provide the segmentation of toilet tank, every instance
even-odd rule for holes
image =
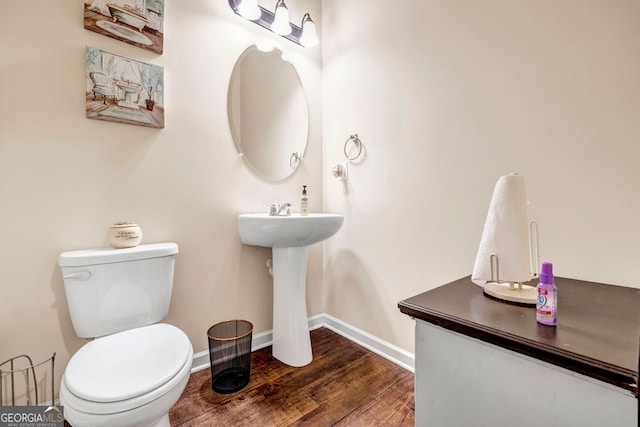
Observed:
[[[64,252],[59,255],[58,264],[62,271],[66,296],[72,322],[77,335],[84,338],[98,337],[160,322],[168,313],[172,291],[175,256],[178,252],[178,246],[174,243],[143,244],[133,248],[119,249],[105,248]]]

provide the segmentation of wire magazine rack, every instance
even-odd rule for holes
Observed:
[[[32,405],[36,406],[43,403],[43,399],[40,399],[38,391],[40,385],[36,374],[37,368],[50,363],[50,382],[51,398],[50,402],[53,404],[55,396],[54,391],[54,383],[55,379],[54,370],[54,364],[56,353],[54,352],[52,356],[46,360],[38,364],[34,364],[31,358],[27,355],[20,355],[12,358],[0,363],[0,406]],[[45,394],[46,384],[42,383],[43,389],[43,393]],[[43,381],[46,376],[42,376]]]

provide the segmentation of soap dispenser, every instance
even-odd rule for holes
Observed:
[[[308,214],[308,201],[307,194],[306,185],[303,185],[303,188],[301,200],[301,204],[300,215],[303,216],[307,216]]]

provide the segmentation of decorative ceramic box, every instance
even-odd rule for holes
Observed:
[[[128,248],[138,246],[142,240],[142,232],[140,227],[136,224],[129,222],[121,222],[111,225],[107,233],[107,240],[110,245],[115,248]]]

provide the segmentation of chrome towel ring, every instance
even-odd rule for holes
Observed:
[[[357,134],[353,134],[345,141],[344,148],[344,153],[347,160],[352,161],[358,159],[362,153],[362,149],[363,145]],[[356,146],[357,150],[354,155],[350,156],[349,155],[348,147],[351,142]]]

